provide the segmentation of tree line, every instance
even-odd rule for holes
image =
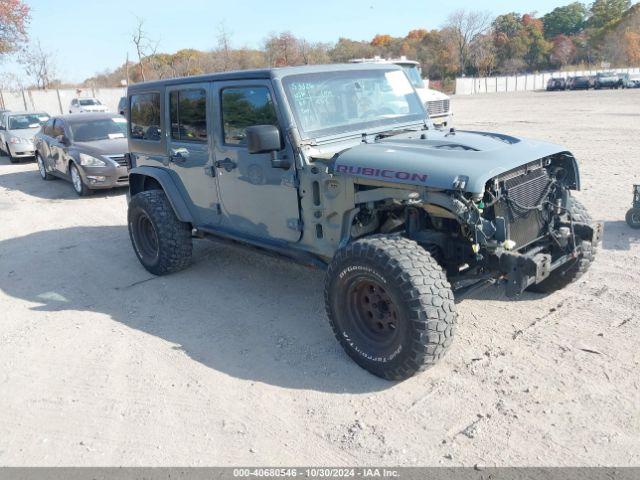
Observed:
[[[114,70],[108,70],[85,80],[84,86],[105,87],[120,86],[124,79],[132,83],[149,80],[241,69],[344,62],[357,58],[406,56],[421,63],[424,76],[445,82],[458,76],[482,76],[531,72],[577,67],[624,66],[640,66],[640,4],[631,5],[631,0],[596,0],[590,4],[574,2],[561,6],[542,16],[535,13],[508,12],[495,17],[486,12],[463,10],[453,11],[440,29],[412,29],[403,38],[381,33],[368,40],[358,40],[342,37],[335,42],[311,42],[290,32],[270,33],[259,48],[234,47],[231,36],[222,23],[219,27],[212,50],[184,49],[172,54],[159,52],[160,44],[146,31],[144,19],[138,18],[130,39],[137,55]],[[17,49],[25,41],[28,10],[19,0],[0,0],[0,55]],[[22,49],[21,60],[37,88],[46,88],[60,84],[55,78],[51,52],[44,52],[37,41]]]

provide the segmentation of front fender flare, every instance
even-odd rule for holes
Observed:
[[[193,223],[194,217],[178,188],[176,180],[173,177],[172,173],[164,169],[150,166],[133,167],[129,172],[129,199],[137,194],[145,190],[145,178],[151,177],[161,186],[167,197],[178,219],[183,222]]]

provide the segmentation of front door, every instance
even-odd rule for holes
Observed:
[[[212,161],[213,141],[210,134],[212,129],[211,120],[212,103],[210,99],[211,83],[203,83],[169,87],[166,91],[166,103],[169,107],[165,112],[165,125],[171,126],[167,138],[169,162],[173,171],[177,174],[183,187],[182,192],[190,197],[192,208],[197,217],[196,222],[201,225],[216,225],[220,218],[220,209],[215,174]]]
[[[270,154],[249,154],[246,144],[245,129],[250,126],[270,124],[279,125],[270,83],[266,81],[245,81],[239,82],[214,82],[216,95],[215,160],[223,216],[221,225],[248,237],[294,242],[300,240],[298,193],[294,183],[295,168],[291,146],[283,139],[283,150],[277,153],[281,158],[287,156],[291,164],[289,169],[273,168]]]

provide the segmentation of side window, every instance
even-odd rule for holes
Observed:
[[[72,102],[72,106],[77,106],[78,102],[77,99],[73,99]]]
[[[130,101],[130,136],[134,139],[159,141],[161,136],[160,123],[160,93],[147,93],[143,94],[132,95]]]
[[[53,131],[54,119],[49,119],[43,127],[43,134],[47,136],[53,137]]]
[[[61,135],[64,135],[64,122],[60,119],[56,119],[54,125],[53,124],[52,134],[51,136],[55,138]]]
[[[206,104],[206,91],[202,89],[190,89],[170,92],[171,137],[176,140],[190,142],[207,142]]]
[[[221,103],[224,143],[230,145],[246,145],[245,130],[248,126],[262,125],[277,125],[277,118],[275,108],[268,87],[252,86],[250,87],[235,87],[223,89],[221,93]]]

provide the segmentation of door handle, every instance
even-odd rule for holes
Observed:
[[[237,168],[237,166],[236,162],[235,162],[229,158],[225,158],[225,159],[220,161],[220,160],[215,162],[215,166],[218,168],[224,168],[227,172],[231,172],[233,169]]]
[[[185,148],[180,148],[176,149],[171,149],[170,154],[170,161],[174,162],[175,163],[184,163],[189,157],[189,151]]]

